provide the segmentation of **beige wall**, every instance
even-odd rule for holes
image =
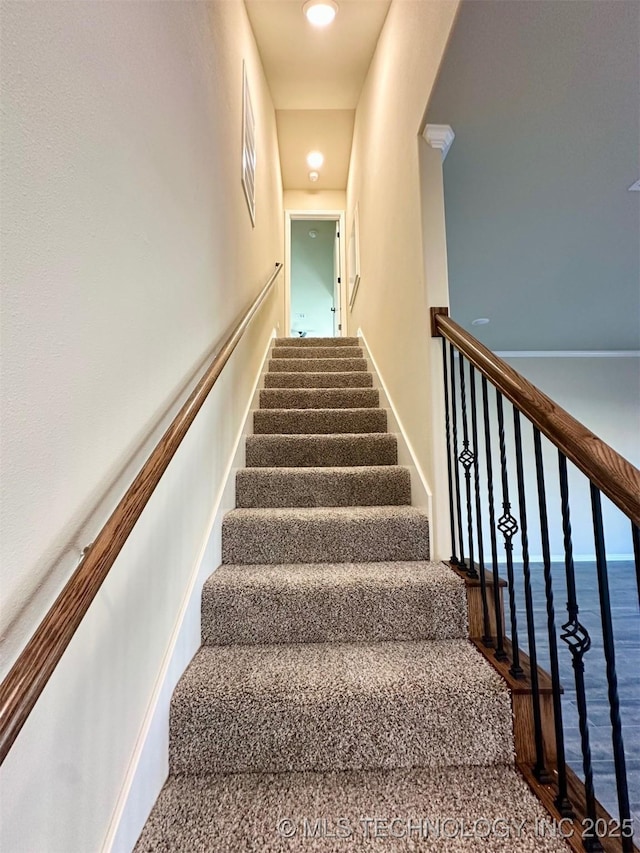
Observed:
[[[274,110],[242,1],[210,3],[2,3],[2,424],[2,546],[1,561],[3,672],[11,664],[127,486],[176,407],[185,386],[240,311],[250,302],[283,254],[283,207]],[[180,633],[182,612],[203,561],[214,509],[268,337],[282,320],[282,281],[268,300],[175,458],[0,773],[3,850],[78,853],[100,849],[117,816],[117,803],[134,769],[135,755],[165,660]],[[246,61],[257,125],[257,218],[253,229],[240,184],[242,59]],[[166,732],[156,742],[156,767],[141,788],[149,802],[166,772]],[[181,653],[188,659],[197,642],[197,608]],[[209,572],[219,558],[219,544],[206,552]]]
[[[285,190],[284,195],[284,208],[288,210],[344,210],[346,207],[346,192],[338,190],[325,190],[323,191]]]
[[[358,104],[347,194],[347,229],[350,233],[356,203],[359,207],[361,284],[349,321],[349,332],[354,335],[359,327],[363,330],[403,426],[431,487],[434,483],[434,450],[432,442],[432,362],[440,350],[429,336],[428,307],[443,297],[424,275],[420,188],[419,133],[424,112],[457,10],[457,2],[420,2],[416,0],[393,0]]]

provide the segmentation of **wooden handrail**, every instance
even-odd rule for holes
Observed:
[[[0,686],[0,764],[4,760],[39,697],[166,469],[254,315],[270,291],[283,265],[277,262],[275,270],[257,297],[242,315],[212,359],[211,363],[187,400],[171,423],[71,577]]]
[[[492,352],[444,313],[437,313],[447,309],[433,309],[433,330],[451,343],[558,448],[620,509],[636,524],[640,526],[640,471],[500,358]]]

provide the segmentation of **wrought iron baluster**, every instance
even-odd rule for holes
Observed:
[[[592,760],[591,756],[584,677],[584,655],[589,651],[591,644],[590,636],[578,619],[579,611],[576,591],[568,487],[567,460],[562,452],[558,450],[559,464],[559,476],[567,590],[567,610],[569,619],[562,627],[561,639],[568,645],[572,658],[575,680],[582,754],[587,818],[595,825],[596,817]],[[600,851],[602,847],[598,838],[584,838],[585,849],[589,851]]]
[[[451,552],[450,563],[458,565],[458,559],[456,553],[456,538],[454,508],[453,483],[451,452],[451,435],[450,420],[448,366],[446,339],[442,337],[442,346],[444,389],[445,417],[445,423],[447,454],[447,464],[449,495],[449,507],[451,539]]]
[[[459,538],[459,548],[460,554],[458,565],[460,568],[466,571],[465,553],[464,548],[462,528],[462,518],[460,488],[460,481],[459,468],[457,463],[458,457],[457,409],[453,344],[449,344],[450,358],[450,368],[451,384],[452,404],[451,408],[452,416],[453,454],[454,466],[454,476],[456,496],[457,523]]]
[[[540,703],[540,695],[537,662],[533,600],[531,586],[531,579],[524,475],[523,462],[521,428],[519,411],[513,406],[514,424],[514,437],[516,456],[516,465],[523,566],[524,587],[530,666],[530,676],[532,691],[532,709],[533,713],[536,760],[533,770],[534,774],[538,780],[546,784],[552,781],[550,776],[545,766]]]
[[[464,364],[464,358],[459,352],[459,365],[461,400],[461,411],[463,430],[463,449],[460,455],[459,460],[465,471],[465,484],[468,540],[469,550],[469,565],[466,572],[469,578],[478,579],[478,574],[475,566],[474,553],[473,522],[471,492],[471,468],[475,463],[475,453],[469,447],[468,421],[466,401],[466,390]]]
[[[518,531],[518,522],[511,514],[511,506],[509,498],[508,475],[507,468],[502,395],[496,390],[501,468],[503,514],[498,521],[497,527],[504,536],[507,567],[512,649],[512,663],[510,671],[514,678],[523,678],[524,674],[519,659],[519,652],[513,562],[513,537]]]
[[[478,557],[483,615],[483,634],[482,641],[485,646],[490,647],[494,644],[491,637],[490,623],[487,598],[486,577],[484,558],[484,549],[482,523],[480,489],[479,462],[479,453],[477,423],[477,412],[476,391],[475,370],[472,364],[469,364],[469,376],[471,407],[471,423],[472,437],[475,456],[474,475],[476,517],[477,525]]]
[[[487,484],[489,515],[489,524],[492,560],[493,591],[496,627],[496,649],[494,653],[495,658],[500,661],[506,661],[508,657],[504,649],[504,638],[500,589],[500,582],[498,566],[496,532],[495,510],[493,486],[493,471],[491,447],[491,436],[488,403],[488,392],[487,379],[483,375],[482,381],[483,415],[487,473]]]
[[[544,568],[545,590],[552,690],[558,783],[558,792],[554,803],[563,817],[575,817],[568,795],[563,725],[562,719],[561,686],[559,668],[551,561],[546,495],[540,431],[534,425],[533,430],[541,537],[542,554]]]
[[[607,676],[613,750],[620,820],[622,826],[628,825],[630,818],[630,806],[620,712],[611,608],[600,491],[592,482],[590,485],[596,559],[604,649]],[[632,838],[622,836],[622,847],[623,851],[632,851],[634,846]]]

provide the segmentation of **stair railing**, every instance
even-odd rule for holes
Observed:
[[[446,308],[431,308],[432,337],[442,337],[446,445],[452,554],[449,563],[481,587],[483,631],[478,644],[486,655],[505,665],[512,679],[524,679],[522,641],[527,645],[535,762],[530,770],[540,786],[552,786],[553,802],[561,817],[580,819],[583,849],[590,851],[610,849],[634,850],[629,786],[620,710],[620,694],[601,493],[628,518],[630,551],[634,554],[636,584],[640,602],[640,471],[452,320]],[[592,647],[592,637],[580,618],[580,574],[574,561],[568,461],[577,467],[588,479],[598,593],[599,625],[604,653],[612,755],[615,772],[618,818],[614,821],[596,800],[588,712],[589,690],[585,678],[585,657]],[[583,787],[571,770],[566,759],[561,652],[571,657],[579,728]],[[550,542],[550,520],[542,440],[557,454],[559,503],[558,533],[562,539],[564,571],[554,573]],[[553,722],[547,729],[543,720],[538,665],[543,653],[551,674]],[[499,535],[503,538],[508,620],[503,621],[498,550]],[[534,565],[530,555],[530,527],[537,525],[543,565]],[[556,599],[559,587],[566,592],[567,617],[556,626]],[[545,625],[537,626],[531,577],[539,583],[538,598]],[[533,453],[523,452],[523,415],[533,433],[528,436]],[[527,497],[526,459],[531,471],[534,494]],[[512,425],[505,420],[505,404],[511,404]],[[524,612],[526,639],[518,622]],[[514,548],[522,560],[514,562]]]
[[[93,542],[85,551],[85,555],[14,664],[0,686],[0,765],[5,758],[86,613],[168,466],[254,316],[270,292],[283,266],[279,261],[268,280],[254,300],[239,317],[190,395],[162,436],[138,474]]]

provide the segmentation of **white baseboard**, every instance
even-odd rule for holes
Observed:
[[[426,476],[418,460],[411,442],[407,434],[376,361],[361,328],[356,333],[364,345],[365,356],[371,363],[374,385],[380,392],[381,406],[387,410],[388,422],[388,431],[396,435],[398,443],[398,464],[409,468],[411,479],[412,504],[426,510],[430,520],[432,519],[432,492]]]
[[[192,572],[191,578],[183,600],[125,778],[101,851],[105,853],[130,853],[168,776],[169,718],[171,696],[179,679],[200,646],[200,612],[202,588],[211,571],[211,566],[219,566],[221,557],[221,529],[223,516],[235,506],[235,473],[245,465],[245,437],[253,432],[252,410],[256,407],[265,367],[276,333],[273,329],[252,386],[252,390],[213,507],[205,538]]]

